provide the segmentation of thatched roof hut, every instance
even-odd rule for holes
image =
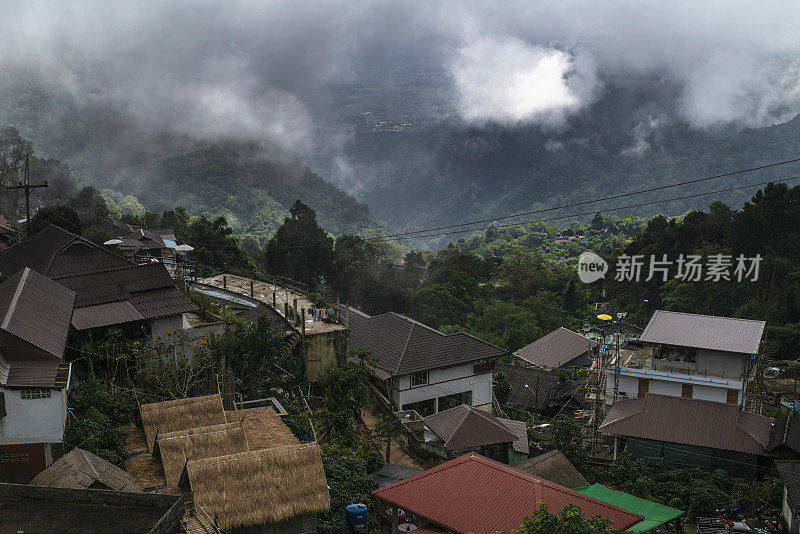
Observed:
[[[31,485],[75,489],[108,489],[125,492],[142,492],[141,488],[133,481],[130,475],[118,467],[103,459],[89,452],[75,447],[71,452],[63,456],[37,475],[30,483]]]
[[[140,413],[149,451],[153,452],[156,435],[171,432],[226,423],[225,415],[221,397],[219,394],[205,396],[193,397],[141,405]]]
[[[178,487],[186,461],[220,456],[247,451],[248,445],[241,423],[236,422],[165,433],[159,433],[155,449],[161,456],[167,487]]]
[[[319,446],[315,443],[306,443],[264,450],[257,450],[214,458],[189,461],[187,465],[188,476],[196,504],[200,504],[211,516],[218,513],[220,529],[225,530],[233,528],[263,525],[285,521],[303,515],[327,511],[330,507],[330,499]]]
[[[244,430],[250,450],[271,448],[297,444],[299,441],[272,408],[251,408],[242,410],[228,411],[225,414],[228,422],[240,422]]]

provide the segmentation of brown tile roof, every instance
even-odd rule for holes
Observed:
[[[553,450],[548,452],[527,460],[515,465],[514,467],[531,475],[570,488],[575,488],[589,485],[588,481],[579,472],[559,450]]]
[[[145,318],[131,302],[126,300],[94,305],[75,309],[73,314],[72,323],[73,327],[77,330],[81,330],[124,323],[128,322],[145,320]]]
[[[386,313],[372,317],[351,307],[348,327],[350,331],[348,343],[351,349],[371,350],[378,366],[394,376],[468,363],[487,358],[496,358],[509,352],[465,333],[456,333],[447,335],[405,316],[392,312]]]
[[[35,360],[29,361],[21,360],[8,362],[9,368],[8,377],[4,385],[11,387],[39,387],[50,388],[57,387],[59,372],[63,366],[58,360]]]
[[[456,407],[425,418],[424,422],[426,426],[444,441],[444,445],[448,450],[458,451],[478,448],[482,446],[500,443],[511,443],[518,439],[518,435],[492,415],[476,408],[462,404]]]
[[[517,356],[533,364],[546,369],[557,368],[568,363],[572,360],[588,351],[590,347],[596,347],[597,343],[582,335],[562,327],[548,334],[515,352]]]
[[[739,411],[738,405],[648,393],[645,397],[621,401],[614,405],[599,428],[604,434],[624,436],[761,455],[767,455],[774,419]]]
[[[765,321],[760,321],[657,310],[640,337],[640,341],[645,342],[749,354],[756,354],[759,350],[760,343],[765,325]]]
[[[141,492],[142,490],[125,471],[105,460],[91,453],[75,447],[71,452],[61,457],[34,478],[29,484],[36,486],[44,486],[77,489],[109,489],[126,492]]]
[[[528,474],[474,453],[470,453],[373,492],[373,496],[384,503],[392,504],[456,534],[489,534],[500,531],[509,532],[520,527],[525,519],[534,513],[541,503],[547,503],[551,511],[560,511],[570,503],[579,506],[587,517],[599,516],[610,518],[615,529],[624,530],[642,521],[643,516],[606,503],[551,482]]]
[[[58,359],[62,359],[67,339],[75,296],[74,292],[36,272],[29,268],[23,268],[0,285],[0,329],[4,336],[9,334],[27,343],[46,354]],[[7,361],[25,359],[25,355],[18,354],[16,350],[4,351],[4,356]],[[8,340],[3,340],[3,349],[8,345]]]

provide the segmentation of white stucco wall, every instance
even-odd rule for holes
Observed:
[[[5,445],[27,443],[57,443],[62,441],[64,433],[66,397],[64,390],[52,389],[50,398],[32,399],[22,399],[21,390],[0,388],[4,395],[7,415],[0,418],[0,445]]]
[[[734,380],[720,379],[709,380],[711,379],[684,376],[647,371],[647,375],[639,370],[620,370],[618,391],[626,393],[627,398],[637,398],[640,377],[649,380],[649,392],[654,393],[681,397],[683,383],[692,384],[693,388],[693,398],[726,403],[728,389],[738,389],[738,404],[742,403],[742,382]],[[609,370],[607,375],[606,388],[606,404],[613,404],[613,389],[614,383],[613,370]],[[618,398],[626,398],[619,394]]]
[[[171,316],[154,319],[151,327],[153,338],[158,337],[162,337],[166,334],[174,331],[190,327],[189,322],[184,322],[184,318],[183,314],[179,314]]]
[[[410,387],[410,375],[404,375],[395,378],[393,386],[393,399],[397,407],[401,407],[406,404],[437,398],[457,393],[472,392],[472,405],[480,408],[491,409],[492,383],[492,372],[475,375],[473,363],[464,365],[429,371],[429,382],[427,386]]]

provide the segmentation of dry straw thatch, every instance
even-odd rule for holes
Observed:
[[[156,447],[161,456],[167,487],[177,487],[187,460],[195,460],[247,451],[248,445],[243,428],[240,423],[227,423],[223,424],[167,433],[159,433]]]
[[[156,403],[140,405],[140,413],[149,451],[153,451],[156,435],[171,432],[226,423],[225,415],[221,397],[219,394],[186,398]]]
[[[273,409],[268,408],[252,408],[226,412],[227,422],[241,422],[244,430],[250,450],[265,449],[289,445],[298,444],[298,440]]]
[[[218,513],[221,530],[276,523],[307,514],[312,514],[328,510],[331,505],[319,446],[315,443],[305,443],[264,450],[257,450],[214,458],[190,461],[186,467],[195,500],[212,516]]]

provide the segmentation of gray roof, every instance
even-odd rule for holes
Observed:
[[[556,449],[527,460],[515,465],[514,467],[529,474],[561,485],[572,489],[589,485],[589,483],[564,455],[562,452]]]
[[[512,443],[521,437],[497,418],[487,412],[463,404],[456,407],[425,418],[424,422],[427,427],[443,440],[446,448],[453,451],[476,449],[483,446],[500,443]],[[527,442],[527,429],[524,437]]]
[[[142,490],[125,471],[105,460],[89,452],[75,447],[71,452],[61,457],[34,478],[30,483],[31,485],[78,489],[109,489],[127,492],[142,492]]]
[[[378,485],[378,488],[382,488],[420,473],[424,470],[422,470],[384,462],[383,466],[372,473],[372,477]]]
[[[60,360],[63,356],[69,330],[75,296],[73,291],[28,268],[24,268],[0,284],[0,329],[5,339],[5,334],[10,334],[52,357]],[[15,350],[4,351],[10,340],[2,339],[2,346],[6,360],[21,359]]]
[[[605,434],[623,436],[760,455],[767,455],[773,426],[772,418],[739,411],[738,405],[649,393],[645,397],[621,401],[613,406],[599,428]]]
[[[565,328],[561,327],[515,352],[517,356],[537,366],[548,369],[557,368],[567,364],[572,360],[588,351],[590,347],[595,347],[597,343],[582,335]]]
[[[501,423],[517,437],[512,443],[512,447],[516,452],[524,454],[529,454],[529,442],[527,429],[527,425],[524,421],[520,421],[503,418],[497,418]]]
[[[351,307],[349,317],[349,349],[361,349],[371,351],[378,367],[386,371],[393,376],[428,370],[448,367],[468,363],[487,358],[496,358],[509,352],[465,333],[456,333],[447,335],[405,316],[392,312],[386,313],[372,317]]]
[[[765,322],[761,321],[657,310],[640,337],[642,342],[680,346],[737,353],[754,354],[758,353]]]
[[[509,403],[516,404],[537,410],[544,410],[553,405],[565,404],[572,401],[581,406],[585,396],[575,391],[585,387],[585,381],[562,380],[557,374],[539,369],[496,363],[494,372],[503,372],[512,389],[508,399]]]
[[[800,461],[780,461],[776,460],[775,463],[787,492],[787,497],[791,507],[794,508],[800,506]]]

